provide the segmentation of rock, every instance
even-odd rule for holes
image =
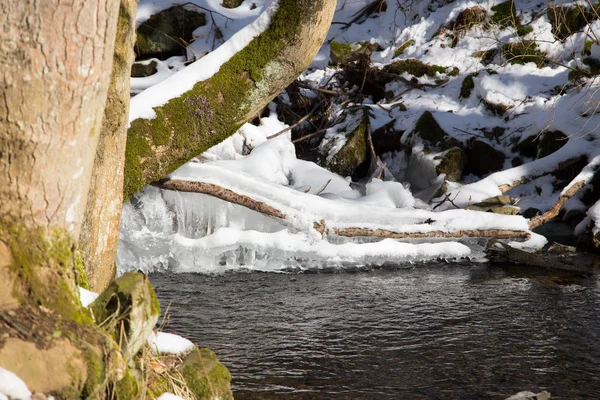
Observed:
[[[465,152],[461,148],[455,147],[446,151],[439,156],[440,161],[436,168],[437,174],[445,174],[448,180],[456,182],[461,180],[462,175],[466,160]]]
[[[587,7],[583,6],[576,6],[572,7],[568,6],[551,6],[553,5],[547,7],[547,15],[552,27],[552,32],[557,39],[563,40],[575,33],[580,31],[593,20],[597,18],[594,12],[587,11]]]
[[[133,63],[131,71],[131,77],[147,77],[153,75],[157,72],[157,61],[153,60],[149,62],[139,62]]]
[[[557,242],[569,246],[574,244],[573,236],[574,232],[571,226],[563,222],[553,220],[546,223],[533,230],[533,232],[540,234],[546,237],[549,241],[553,242]]]
[[[348,117],[353,119],[347,125],[345,134],[346,140],[345,144],[332,156],[328,157],[327,168],[333,172],[345,177],[352,176],[355,170],[362,164],[368,160],[367,145],[367,124],[369,124],[369,118],[367,112],[360,110],[356,111],[356,114]],[[323,148],[319,151],[331,151],[331,149]],[[336,143],[332,143],[334,148]]]
[[[545,391],[540,392],[536,394],[536,393],[531,392],[527,391],[523,391],[516,394],[505,399],[506,400],[548,400],[551,398],[551,394],[549,392]]]
[[[135,51],[137,57],[146,57],[155,56],[160,59],[164,59],[176,55],[186,55],[185,49],[193,38],[192,34],[195,29],[206,24],[206,19],[205,14],[190,10],[182,6],[175,6],[164,10],[152,16],[138,27]]]
[[[464,79],[462,83],[459,97],[465,99],[469,98],[473,89],[474,89],[474,79],[473,79],[475,74],[468,74]]]
[[[422,139],[428,142],[430,146],[437,147],[444,149],[448,149],[460,146],[460,142],[457,140],[449,136],[441,127],[431,112],[425,111],[417,121],[413,133]]]
[[[148,379],[147,398],[154,399],[158,397],[164,392],[179,388],[183,385],[199,400],[220,399],[224,400],[233,398],[230,386],[231,376],[226,367],[219,362],[216,356],[211,350],[204,348],[195,348],[180,359],[178,356],[166,355],[161,356],[158,362],[163,365]],[[178,378],[173,381],[172,377]]]
[[[332,41],[330,44],[330,54],[331,64],[336,65],[344,65],[358,60],[362,56],[370,57],[373,52],[378,50],[379,45],[375,43],[365,42],[339,43],[341,42]]]
[[[467,161],[465,168],[465,173],[471,173],[477,176],[481,176],[489,174],[489,173],[502,170],[504,165],[505,157],[504,153],[494,148],[489,144],[479,139],[469,140],[467,151],[466,149]]]
[[[372,139],[375,153],[379,155],[387,152],[400,151],[404,150],[406,147],[401,142],[402,137],[405,132],[404,131],[395,129],[396,118],[395,119],[372,132]]]
[[[222,6],[229,9],[238,7],[239,6],[243,3],[243,0],[223,0],[222,2]]]
[[[568,139],[567,135],[559,131],[548,131],[543,134],[539,142],[538,158],[541,158],[553,153],[558,150],[567,143]]]
[[[233,395],[230,388],[231,375],[226,367],[219,362],[214,352],[206,348],[196,348],[185,357],[179,368],[189,388],[195,395],[197,399],[233,399]]]
[[[515,215],[519,214],[519,209],[511,205],[511,200],[509,196],[505,195],[500,195],[502,196],[498,196],[486,199],[481,202],[469,205],[466,209],[485,212],[491,212],[499,214],[508,215]]]
[[[125,359],[130,363],[145,343],[156,323],[160,314],[160,306],[150,282],[145,275],[135,272],[129,272],[114,280],[108,287],[89,307],[92,312],[97,323],[108,331],[112,333],[117,343],[120,343]]]

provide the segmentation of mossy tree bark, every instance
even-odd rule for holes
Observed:
[[[111,83],[108,94],[93,170],[84,222],[80,237],[83,263],[88,278],[90,289],[97,292],[104,290],[115,276],[116,268],[115,260],[119,235],[120,219],[123,200],[123,178],[130,92],[130,72],[134,57],[133,47],[135,43],[135,20],[137,0],[121,0],[120,4],[114,53]]]
[[[249,45],[226,62],[212,78],[198,83],[189,91],[160,107],[155,108],[156,119],[138,119],[132,122],[128,132],[126,152],[124,193],[126,200],[146,185],[162,178],[190,159],[230,136],[243,124],[258,114],[271,100],[294,80],[310,64],[325,38],[329,28],[337,2],[333,0],[280,0],[278,9],[272,18],[269,28],[253,40]]]
[[[93,397],[107,373],[114,343],[94,325],[74,294],[76,268],[78,264],[77,238],[80,232],[100,127],[109,84],[119,0],[55,0],[39,1],[5,0],[0,3],[0,140],[0,283],[0,364],[23,378],[31,390],[55,393],[61,398],[80,397],[82,393]]]

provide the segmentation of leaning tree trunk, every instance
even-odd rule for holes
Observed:
[[[52,0],[40,1],[2,0],[0,5],[0,283],[0,365],[16,373],[35,391],[58,393],[60,398],[71,398],[82,393],[94,396],[93,390],[103,378],[104,350],[108,348],[100,331],[94,328],[74,294],[74,273],[77,262],[77,241],[84,213],[98,136],[109,84],[119,0]]]
[[[135,20],[137,0],[121,0],[120,5],[111,81],[92,175],[85,218],[80,237],[83,263],[89,282],[90,289],[97,292],[104,290],[115,276],[116,268],[115,262],[119,235],[120,221],[123,199],[123,175],[128,122],[128,116],[130,93],[130,72],[134,57],[133,47],[135,43]]]
[[[221,67],[213,77],[198,83],[191,90],[160,107],[155,108],[156,119],[138,119],[132,122],[128,132],[126,152],[124,198],[128,199],[145,185],[162,178],[190,159],[230,136],[243,124],[255,116],[278,94],[294,80],[311,63],[327,34],[337,2],[336,0],[280,0],[278,9],[273,16],[269,27]]]

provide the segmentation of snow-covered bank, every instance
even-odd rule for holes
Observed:
[[[600,231],[599,206],[591,207],[600,150],[600,115],[597,111],[599,81],[593,77],[589,59],[600,55],[597,35],[600,24],[596,19],[559,39],[546,1],[516,1],[510,22],[497,22],[508,3],[500,1],[427,1],[404,4],[387,1],[386,6],[362,15],[370,0],[340,1],[327,40],[310,68],[300,78],[301,86],[296,93],[283,92],[259,125],[245,124],[238,133],[172,174],[171,179],[211,184],[267,205],[281,214],[275,218],[202,194],[178,193],[149,187],[125,206],[119,252],[119,272],[132,269],[212,272],[238,268],[280,270],[335,266],[411,262],[439,258],[482,258],[481,248],[473,242],[437,239],[435,243],[408,241],[346,238],[334,235],[345,229],[380,230],[418,234],[489,230],[529,231],[528,219],[519,216],[455,209],[469,207],[490,198],[506,195],[510,204],[503,211],[538,214],[548,211],[575,183],[582,187],[563,204],[565,225],[579,225],[575,232]],[[394,149],[378,152],[391,174],[373,174],[355,182],[297,157],[289,132],[273,139],[266,138],[286,128],[282,108],[294,109],[293,95],[317,103],[328,95],[327,123],[312,127],[310,120],[295,128],[295,135],[323,131],[305,142],[305,146],[317,152],[324,166],[350,141],[351,127],[366,119],[376,141],[376,132],[393,135]],[[342,67],[330,64],[331,40],[360,48],[359,42],[372,44],[371,63],[357,82],[351,80]],[[402,62],[417,63],[429,73],[398,72],[398,77],[381,84],[379,96],[363,90],[368,77]],[[438,171],[450,150],[460,154],[459,171]],[[521,248],[544,246],[545,239],[534,235]],[[181,86],[179,80],[170,80],[146,90],[140,96],[155,97],[151,90],[162,85]],[[439,127],[418,127],[425,115]],[[464,13],[470,10],[481,19],[464,22]],[[424,130],[439,130],[441,137],[427,139]],[[533,47],[525,55],[514,54],[525,45]],[[237,13],[247,13],[248,22],[257,16],[240,7]],[[558,176],[571,167],[568,178]]]

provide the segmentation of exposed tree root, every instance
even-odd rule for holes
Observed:
[[[525,231],[497,229],[488,229],[449,231],[406,232],[358,227],[336,228],[328,228],[324,219],[314,223],[313,227],[318,233],[347,237],[367,237],[401,239],[442,238],[450,238],[473,237],[505,239],[525,239],[529,237],[529,232]],[[179,180],[167,180],[152,184],[156,187],[167,190],[197,193],[209,195],[231,203],[239,205],[268,216],[288,226],[292,225],[285,213],[266,203],[211,183]]]

